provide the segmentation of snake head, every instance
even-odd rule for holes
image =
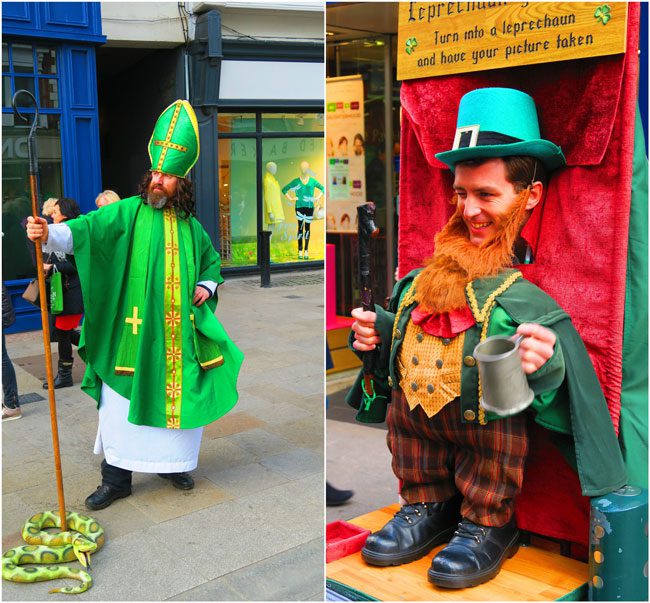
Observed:
[[[78,534],[72,542],[73,550],[77,558],[85,568],[90,568],[90,554],[94,552],[97,548],[97,544],[80,534]]]

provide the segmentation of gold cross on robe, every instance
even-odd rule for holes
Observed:
[[[142,319],[138,318],[138,307],[134,305],[133,310],[133,316],[125,318],[125,323],[130,323],[132,326],[132,335],[138,335],[138,326],[143,322]]]

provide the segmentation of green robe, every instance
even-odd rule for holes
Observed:
[[[139,339],[133,375],[115,374],[117,352],[126,318],[132,315],[125,299],[134,227],[143,200],[136,196],[105,206],[99,210],[66,222],[72,232],[74,253],[81,282],[85,308],[85,316],[79,352],[87,366],[81,388],[100,404],[102,382],[130,401],[128,420],[133,424],[169,428],[166,392],[167,382],[164,303],[165,253],[162,210],[155,210],[152,223],[145,291],[144,308],[139,312],[142,322],[138,326]],[[219,254],[215,251],[207,234],[198,221],[190,216],[189,231],[191,238],[186,246],[179,244],[182,305],[180,327],[182,345],[180,395],[175,401],[180,420],[175,428],[190,429],[206,425],[228,412],[238,400],[236,382],[244,356],[230,339],[214,314],[217,302],[213,298],[198,307],[191,304],[197,282],[208,280],[221,283]],[[209,370],[202,369],[197,357],[194,329],[220,345],[225,364]],[[186,249],[191,249],[195,267],[195,282],[188,282],[188,266]],[[190,317],[192,312],[195,328]]]

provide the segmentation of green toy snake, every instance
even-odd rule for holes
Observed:
[[[61,524],[59,512],[45,511],[31,517],[25,524],[22,531],[22,537],[29,545],[16,547],[3,554],[2,561],[2,578],[13,582],[37,582],[63,578],[69,578],[80,580],[82,584],[74,587],[65,587],[49,590],[50,593],[58,592],[68,594],[76,594],[88,590],[92,585],[92,578],[88,572],[70,567],[53,565],[78,559],[85,568],[90,566],[90,554],[100,549],[105,539],[103,530],[95,519],[72,512],[66,513],[68,531],[56,533],[46,533],[45,528],[60,528]],[[21,567],[27,564],[45,564],[41,567]]]

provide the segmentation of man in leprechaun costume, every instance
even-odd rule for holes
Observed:
[[[188,471],[196,468],[203,426],[226,414],[237,401],[236,381],[243,358],[215,316],[217,286],[223,281],[220,272],[220,259],[204,229],[195,218],[191,183],[186,177],[199,155],[198,122],[188,101],[177,100],[160,115],[148,146],[152,165],[141,186],[140,194],[58,225],[48,225],[41,219],[29,219],[27,229],[30,240],[42,239],[46,250],[75,254],[86,310],[79,351],[87,366],[82,388],[98,402],[99,426],[94,453],[104,453],[101,486],[86,499],[86,506],[92,510],[108,507],[114,500],[130,495],[132,471],[157,473],[179,489],[190,489],[195,485]]]
[[[528,416],[572,444],[569,454],[579,475],[583,496],[600,496],[626,484],[625,468],[603,394],[585,348],[568,315],[548,295],[523,278],[516,264],[532,262],[530,247],[518,236],[534,208],[542,200],[548,173],[566,164],[561,148],[541,137],[533,98],[515,89],[486,88],[472,91],[460,100],[454,149],[435,155],[453,171],[455,213],[435,238],[435,253],[424,268],[415,270],[397,283],[387,309],[376,306],[375,312],[354,309],[353,348],[362,352],[379,348],[379,362],[374,371],[376,399],[363,391],[359,377],[347,400],[360,410],[359,421],[383,414],[371,406],[390,401],[387,440],[405,504],[386,526],[368,538],[361,554],[368,564],[397,565],[423,557],[438,544],[449,542],[433,559],[427,578],[436,585],[449,588],[473,587],[496,576],[505,560],[517,552],[518,536],[513,503],[521,488],[529,444]],[[524,336],[519,349],[522,367],[535,396],[529,410],[504,417],[486,411],[480,403],[482,391],[473,350],[488,335]]]

